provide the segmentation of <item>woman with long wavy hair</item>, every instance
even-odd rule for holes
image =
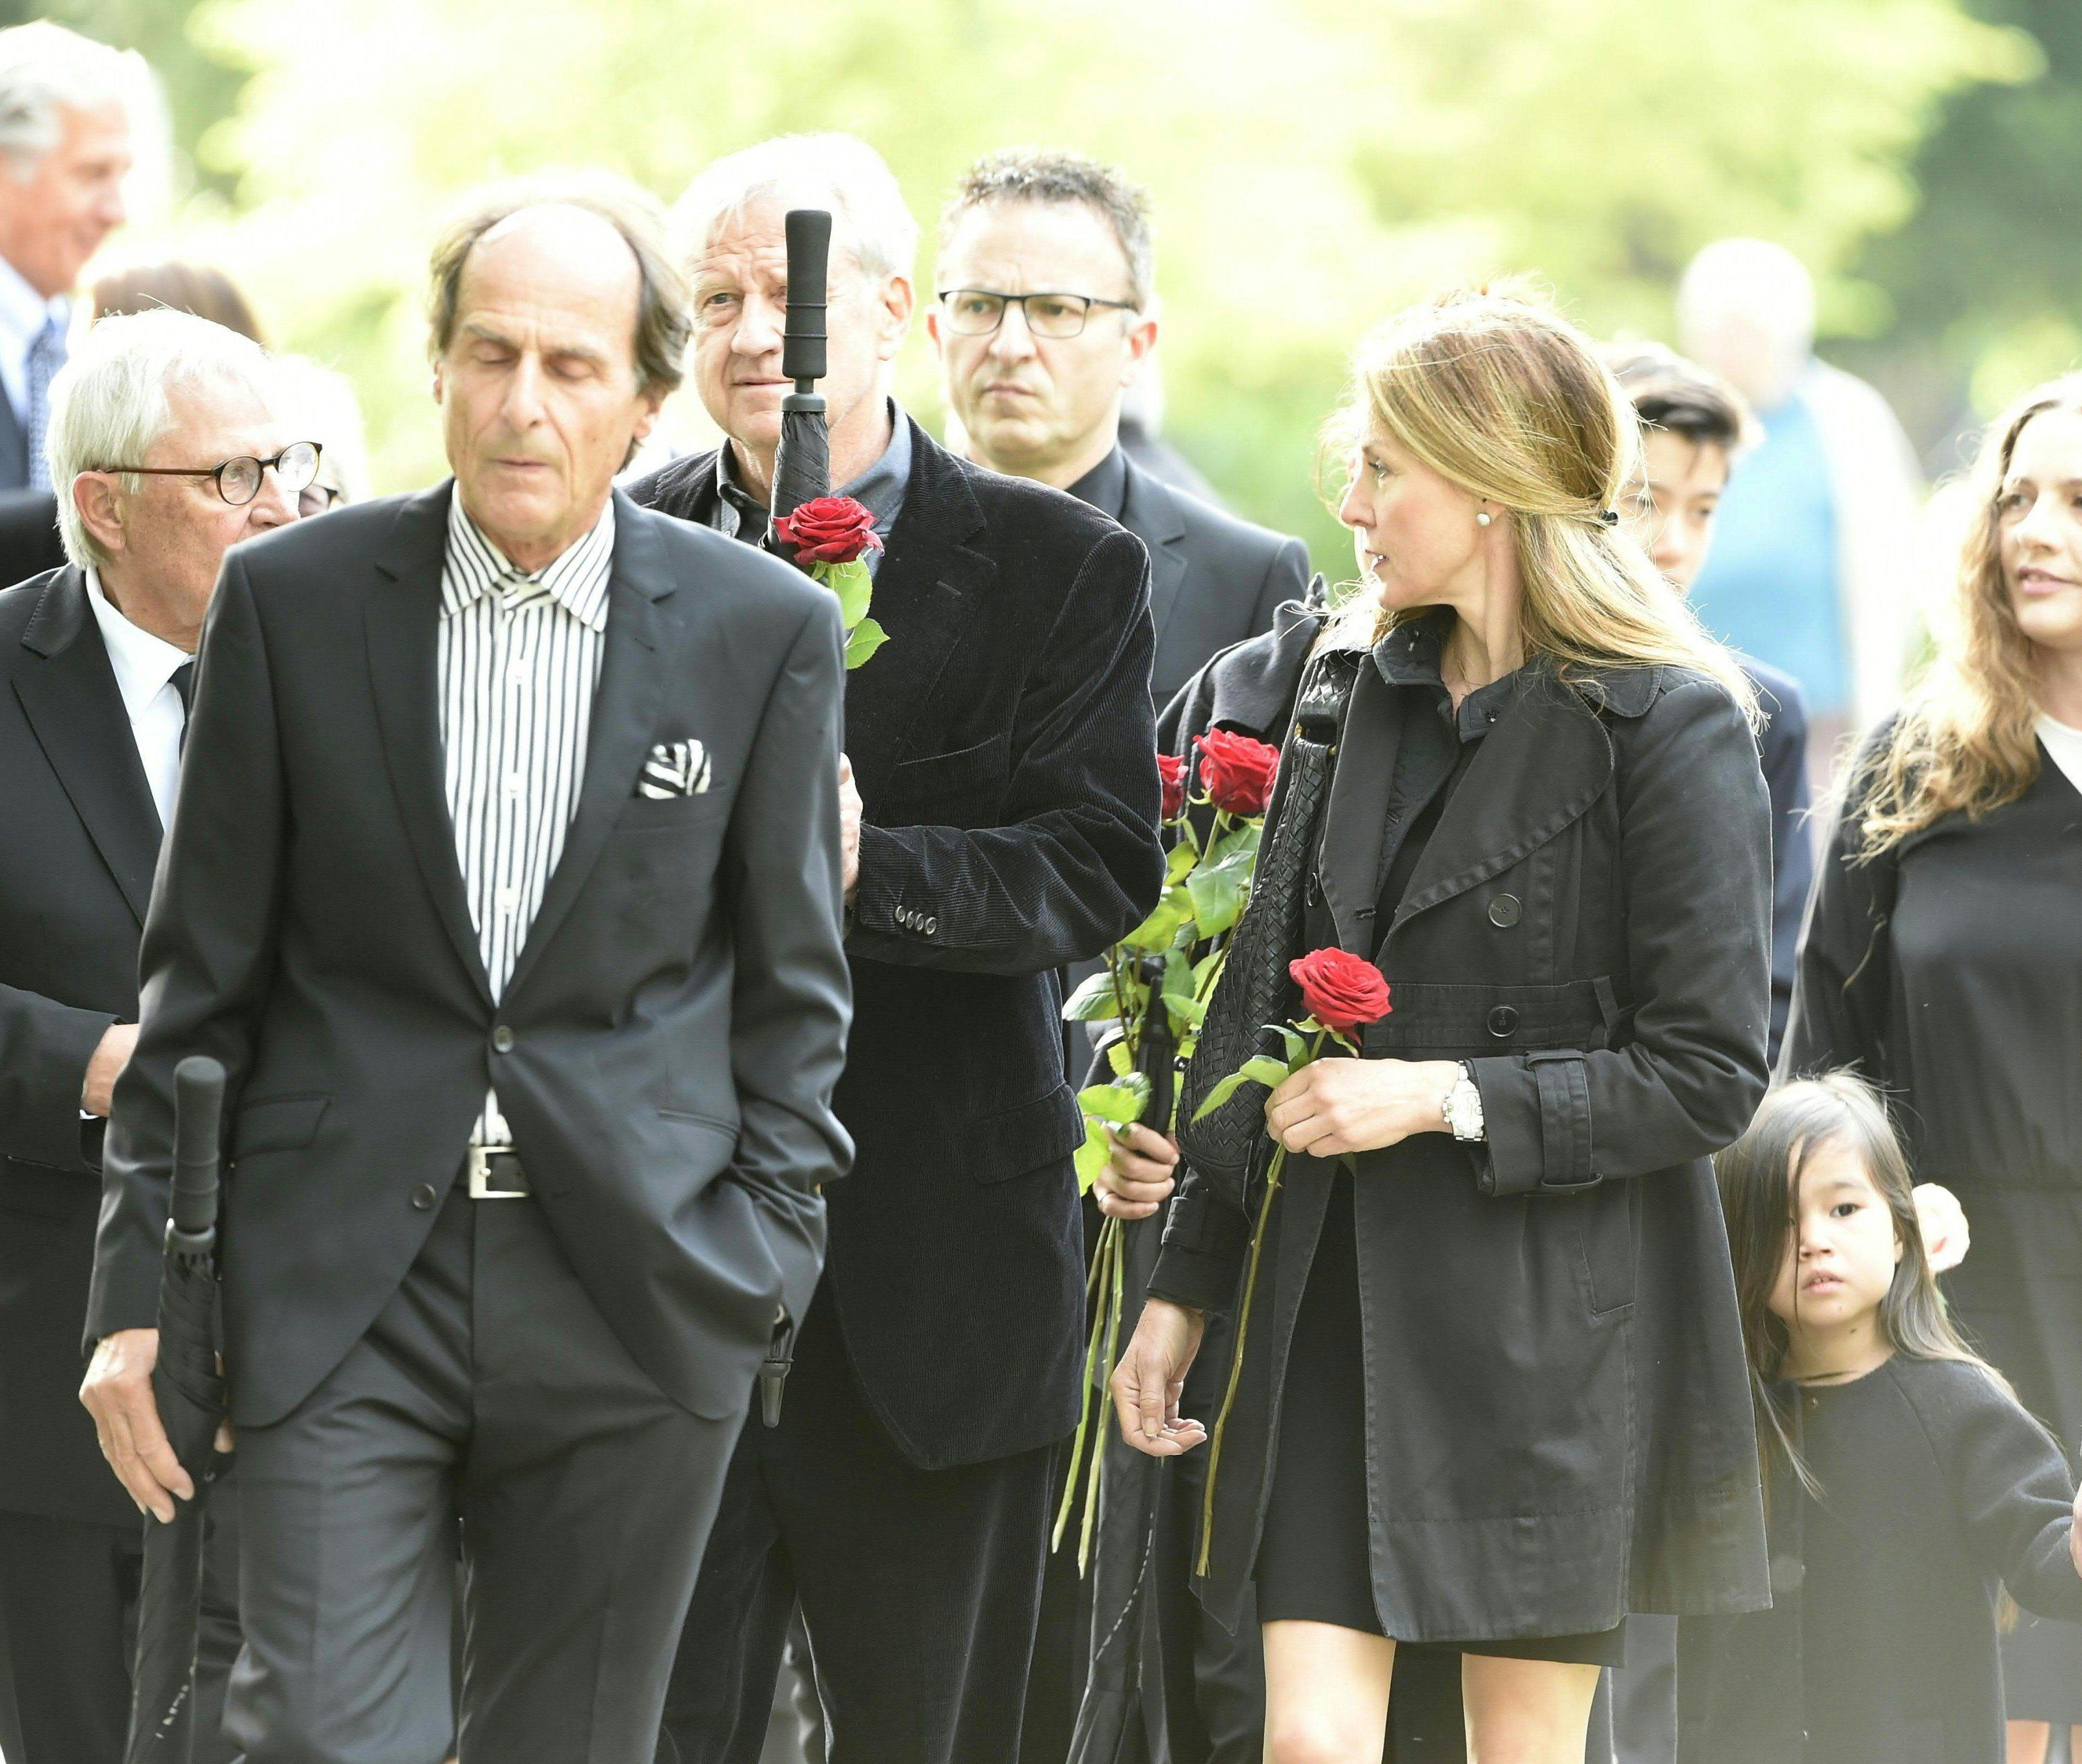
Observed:
[[[1951,596],[1935,624],[1936,653],[1898,715],[1874,733],[1851,769],[1804,940],[1784,1062],[1796,1074],[1855,1064],[1891,1098],[1920,1180],[1953,1188],[1973,1223],[1974,1252],[1945,1282],[1959,1323],[2071,1451],[2082,1437],[2082,375],[2038,387],[1991,426],[1966,487],[1971,512]],[[2012,1764],[2038,1764],[2050,1723],[2082,1724],[2082,1627],[2027,1622],[2005,1644]]]
[[[1742,1131],[1764,1090],[1768,989],[1769,824],[1746,679],[1620,526],[1616,504],[1639,467],[1637,423],[1587,339],[1541,305],[1506,293],[1477,292],[1414,308],[1361,355],[1352,405],[1356,439],[1339,516],[1353,531],[1366,600],[1325,641],[1358,651],[1296,945],[1371,957],[1391,984],[1393,1014],[1364,1029],[1359,1057],[1319,1059],[1265,1099],[1266,1129],[1289,1154],[1255,1272],[1237,1396],[1214,1463],[1198,1592],[1232,1626],[1254,1580],[1267,1687],[1266,1755],[1275,1764],[1379,1764],[1398,1643],[1460,1648],[1470,1751],[1479,1764],[1579,1764],[1598,1668],[1621,1660],[1626,1613],[1741,1611],[1768,1597],[1757,1458],[1730,1258],[1708,1158]],[[1125,1436],[1153,1456],[1194,1450],[1203,1429],[1178,1412],[1207,1314],[1237,1307],[1253,1224],[1188,1158],[1144,1311],[1112,1385]]]

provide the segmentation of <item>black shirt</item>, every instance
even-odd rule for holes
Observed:
[[[1125,511],[1127,487],[1127,466],[1121,449],[1117,444],[1097,465],[1067,488],[1068,494],[1119,521]]]

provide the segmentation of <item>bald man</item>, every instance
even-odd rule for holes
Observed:
[[[115,1470],[138,1502],[163,1515],[194,1492],[165,1445],[149,1382],[179,1059],[212,1053],[230,1074],[223,1312],[243,1513],[245,1645],[225,1721],[249,1764],[432,1764],[451,1735],[448,1645],[457,1519],[468,1568],[460,1745],[466,1758],[650,1764],[678,1629],[758,1368],[807,1306],[823,1255],[822,1184],[845,1173],[851,1146],[830,1108],[851,1006],[841,930],[838,732],[843,682],[837,601],[783,563],[637,506],[611,487],[677,378],[689,322],[681,286],[634,192],[592,184],[499,193],[449,233],[434,258],[432,356],[453,480],[233,549],[205,630],[179,804],[143,941],[143,1024],[114,1099],[88,1334],[97,1344],[84,1394]]]

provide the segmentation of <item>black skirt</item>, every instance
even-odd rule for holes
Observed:
[[[1308,1620],[1385,1635],[1374,1601],[1367,1482],[1366,1404],[1351,1176],[1341,1172],[1336,1178],[1298,1313],[1288,1361],[1271,1492],[1255,1568],[1258,1621]],[[1417,1644],[1486,1656],[1612,1666],[1625,1663],[1625,1628],[1586,1634]]]

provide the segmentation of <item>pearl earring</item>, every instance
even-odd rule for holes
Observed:
[[[1479,511],[1475,517],[1476,524],[1479,526],[1486,528],[1492,524],[1492,516],[1486,511]]]

